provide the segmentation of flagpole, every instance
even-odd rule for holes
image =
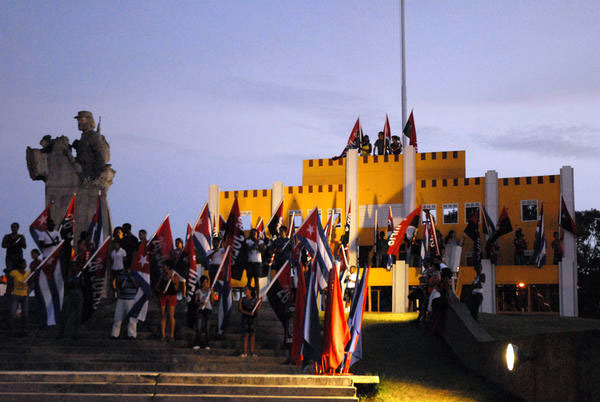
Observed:
[[[406,70],[405,47],[405,4],[404,0],[401,0],[400,5],[400,25],[401,47],[401,68],[402,82],[401,86],[402,108],[402,127],[406,126],[407,116],[407,99],[406,76]],[[407,148],[406,147],[406,136],[403,135],[402,138],[403,145],[403,149]]]
[[[151,243],[156,235],[158,231],[162,225],[170,215],[170,213],[168,213],[161,223],[161,224],[155,233],[153,234],[148,242],[149,243]]]
[[[104,245],[110,238],[110,236],[107,236],[105,240],[103,242],[96,250],[93,254],[88,260],[82,268],[79,274],[78,273],[78,277],[82,271],[83,272],[93,260],[100,250]]]

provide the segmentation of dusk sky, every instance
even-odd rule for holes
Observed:
[[[332,157],[340,153],[359,114],[365,132],[374,140],[388,112],[393,135],[401,132],[401,91],[399,1],[223,1],[157,2],[73,1],[47,2],[2,0],[0,18],[0,187],[0,232],[8,234],[10,222],[19,221],[22,233],[44,208],[44,183],[29,179],[25,158],[26,146],[37,147],[42,135],[66,135],[72,140],[80,136],[73,116],[81,109],[102,116],[102,131],[111,145],[111,163],[117,174],[108,195],[114,224],[130,221],[135,231],[143,227],[153,234],[166,213],[171,213],[174,235],[183,236],[186,222],[195,220],[207,198],[209,184],[216,183],[224,190],[269,188],[279,179],[286,185],[301,185],[301,159]],[[562,165],[575,167],[575,209],[599,208],[600,98],[600,3],[596,1],[505,1],[483,2],[406,1],[406,29],[408,108],[414,110],[420,152],[467,150],[467,176],[483,176],[487,170],[496,169],[501,177],[558,174]]]

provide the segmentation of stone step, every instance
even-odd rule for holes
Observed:
[[[126,372],[116,371],[0,371],[0,382],[57,382],[88,383],[93,382],[141,384],[192,384],[196,385],[209,384],[252,385],[294,385],[299,384],[307,386],[334,386],[343,387],[354,385],[353,376],[332,376],[272,374],[268,375],[240,374],[208,374],[189,372],[163,372],[151,371],[147,372],[137,371]]]
[[[91,402],[116,401],[144,402],[157,401],[170,401],[174,400],[183,401],[199,401],[230,402],[234,401],[255,402],[265,401],[278,402],[285,402],[289,401],[302,402],[327,401],[338,401],[343,402],[358,401],[358,397],[316,396],[312,397],[308,396],[273,396],[233,395],[223,395],[205,394],[191,395],[169,394],[83,394],[72,393],[70,394],[57,393],[53,394],[49,393],[42,394],[36,393],[8,393],[0,392],[0,400],[7,402],[38,402],[41,400],[45,401],[76,402],[80,401]]]
[[[3,364],[3,369],[10,370],[46,370],[50,371],[59,370],[80,370],[99,371],[108,369],[114,371],[133,371],[137,370],[146,371],[167,370],[173,372],[192,372],[215,373],[243,373],[266,374],[272,373],[293,374],[300,373],[301,369],[295,366],[283,365],[277,363],[267,364],[246,363],[226,364],[220,363],[212,364],[208,364],[200,362],[168,363],[142,363],[138,362],[134,363],[116,362],[112,363],[102,362],[91,363],[79,362],[56,362],[58,363]]]
[[[349,386],[344,387],[336,386],[276,385],[201,384],[135,383],[89,382],[84,383],[68,382],[0,382],[0,389],[10,389],[10,393],[22,393],[33,392],[45,394],[49,393],[106,394],[176,394],[187,395],[191,394],[228,395],[302,396],[334,396],[355,397],[355,387]]]

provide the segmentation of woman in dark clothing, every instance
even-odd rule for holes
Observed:
[[[172,268],[174,262],[167,260],[163,265],[160,278],[157,283],[156,290],[159,297],[161,312],[161,340],[166,340],[166,331],[167,311],[170,325],[170,334],[169,339],[174,340],[175,323],[175,319],[174,315],[177,302],[177,293],[181,288],[180,278]]]

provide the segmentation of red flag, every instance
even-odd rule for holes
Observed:
[[[265,226],[263,221],[261,217],[260,216],[255,229],[257,230],[257,239],[260,240],[264,240],[265,236]]]
[[[417,145],[417,141],[416,132],[413,114],[413,110],[411,112],[405,126],[403,130],[403,134],[407,137],[409,138],[409,145],[410,145],[414,146],[416,151],[418,150]]]
[[[171,258],[171,253],[173,249],[173,239],[170,224],[169,215],[167,215],[157,231],[150,241],[150,253],[155,256],[161,268],[163,262]]]
[[[328,294],[325,315],[325,323],[323,339],[323,353],[322,357],[323,369],[326,371],[335,371],[340,365],[344,358],[345,347],[350,339],[350,333],[348,325],[345,318],[344,307],[338,275],[336,269],[332,269],[329,276]]]
[[[306,291],[305,278],[302,267],[300,267],[297,274],[298,276],[296,293],[295,298],[295,303],[293,327],[292,338],[291,357],[295,364],[299,366],[302,364],[302,350],[303,336],[304,316],[306,296]]]
[[[75,204],[76,194],[73,194],[62,222],[60,226],[59,231],[61,234],[62,238],[67,239],[72,239],[74,236],[75,214]]]
[[[384,131],[384,138],[387,145],[391,144],[391,131],[388,116],[386,112],[386,120],[384,126],[383,133]]]
[[[397,225],[389,239],[388,243],[389,247],[387,253],[389,255],[397,255],[399,251],[400,245],[402,244],[405,234],[411,225],[412,226],[417,227],[421,214],[422,206],[420,205],[404,219],[401,223]]]

